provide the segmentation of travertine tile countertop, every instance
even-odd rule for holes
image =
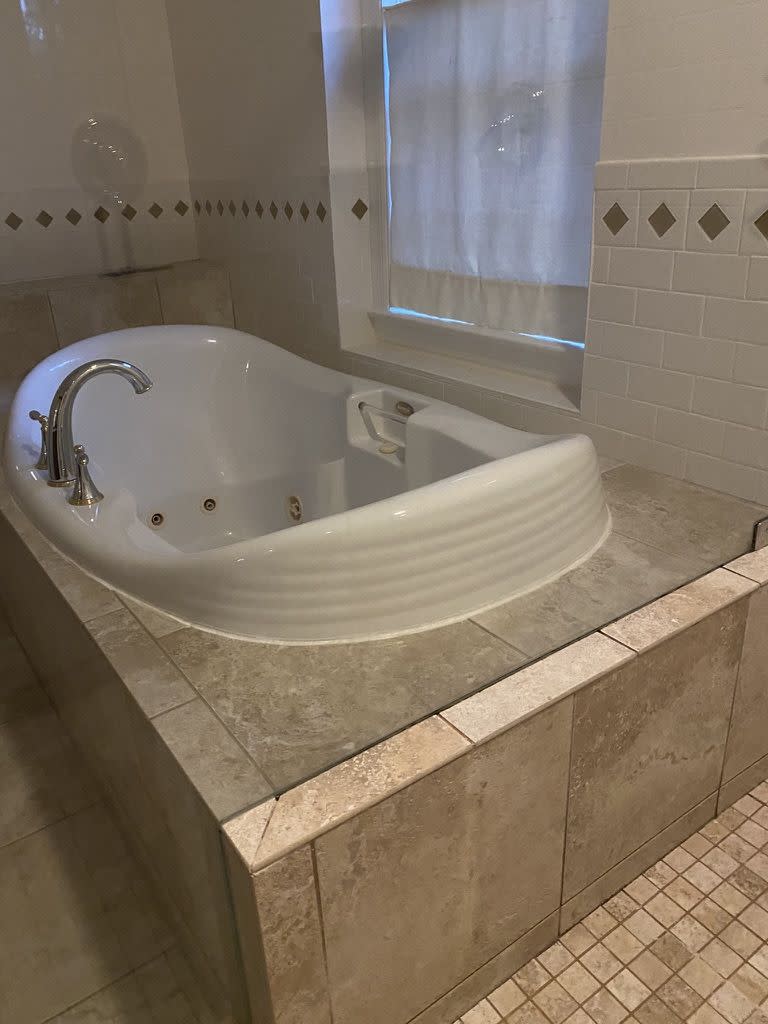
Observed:
[[[767,513],[764,508],[625,464],[606,470],[603,480],[615,527],[609,540],[591,559],[555,582],[473,619],[424,633],[371,643],[289,647],[235,640],[187,627],[160,613],[110,592],[57,554],[29,524],[3,488],[0,508],[12,527],[79,618],[219,820],[223,820],[314,775],[520,669],[533,660],[591,632],[751,549],[754,523]],[[596,663],[620,645],[604,636],[589,639],[584,653]],[[653,623],[637,620],[635,638],[615,637],[623,646],[636,648],[638,638],[652,644]],[[516,702],[516,675],[505,681],[506,700]],[[481,697],[473,728],[483,730]],[[685,600],[696,602],[694,590]]]

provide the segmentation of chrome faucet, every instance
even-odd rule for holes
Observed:
[[[47,435],[49,486],[58,487],[71,486],[75,481],[77,467],[72,434],[72,412],[75,399],[83,385],[93,377],[106,373],[114,373],[128,380],[137,395],[144,394],[153,387],[152,381],[142,370],[130,363],[115,359],[97,359],[79,366],[65,378],[55,393],[48,418]]]

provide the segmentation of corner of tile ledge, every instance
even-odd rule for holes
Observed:
[[[737,574],[761,585],[768,583],[768,546],[741,556],[726,565],[725,569]]]
[[[514,727],[604,675],[608,674],[636,656],[634,651],[602,633],[595,632],[516,672],[495,684],[469,697],[442,713],[442,717],[474,743],[481,743]]]
[[[637,652],[645,651],[670,638],[758,589],[757,583],[726,569],[719,568],[603,628],[603,633]]]
[[[222,825],[222,829],[230,844],[248,870],[252,873],[258,850],[270,819],[278,802],[273,797],[231,818]]]
[[[472,744],[438,716],[432,716],[383,741],[285,793],[272,803],[274,807],[265,818],[259,840],[255,842],[262,818],[249,811],[226,826],[226,830],[253,874],[328,831],[444,766],[472,748]],[[251,821],[244,820],[249,815],[254,815]]]

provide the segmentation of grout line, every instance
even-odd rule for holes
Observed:
[[[33,830],[6,843],[0,845],[0,850],[6,851],[13,846],[22,842],[70,819],[84,812],[92,809],[104,803],[104,796],[99,797],[74,811],[62,814],[61,816]]]
[[[704,823],[706,824],[718,817],[717,804],[719,796],[719,787],[712,791],[686,810],[676,818],[669,822],[653,835],[649,837],[598,876],[569,898],[566,902],[570,902],[607,877],[610,873],[618,868],[645,847],[659,838],[663,833],[677,824],[694,811],[713,798],[715,799],[715,814]],[[694,829],[682,842],[697,833],[700,829]],[[673,849],[683,843],[676,843],[671,847]],[[645,871],[640,871],[636,877],[642,875]],[[622,885],[618,887],[617,891],[626,887]],[[599,907],[606,901],[600,900]]]
[[[735,677],[724,746],[722,762],[718,785],[718,799],[725,781],[724,776],[732,727],[737,695],[739,688],[744,656],[744,648],[746,641],[746,634],[751,608],[751,601],[747,601],[744,628]],[[752,595],[746,595],[748,599]]]
[[[568,773],[566,787],[566,798],[563,837],[563,848],[559,903],[557,911],[558,923],[558,939],[563,933],[562,927],[563,913],[563,908],[565,900],[565,890],[566,862],[568,850],[568,843],[571,787],[573,766],[573,758],[576,712],[575,694],[571,694],[571,721],[570,738],[568,754]]]
[[[47,1024],[58,1019],[62,1015],[77,1007],[88,1000],[99,994],[104,992],[142,970],[149,965],[166,957],[167,950],[163,950],[158,954],[139,964],[113,979],[105,985],[89,993],[85,996],[55,1012],[50,1016],[45,1018],[40,1024]],[[186,998],[187,994],[177,984],[177,988]],[[146,999],[142,992],[142,1000],[146,1005]]]
[[[315,840],[309,843],[316,903],[320,927],[320,935],[327,994],[328,1007],[331,1024],[335,1020],[331,995],[332,991],[328,966],[326,935],[319,878]]]
[[[472,748],[478,745],[478,744],[451,722],[445,718],[442,712],[438,712],[436,716],[443,722],[453,731],[461,737],[469,742]]]

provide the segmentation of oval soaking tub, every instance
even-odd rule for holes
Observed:
[[[57,549],[105,584],[195,626],[244,638],[291,643],[372,639],[416,631],[463,618],[548,582],[592,554],[611,529],[595,451],[586,436],[544,437],[504,427],[439,401],[322,368],[252,336],[226,328],[162,326],[124,330],[76,343],[43,360],[23,381],[12,405],[3,460],[11,491],[21,508]],[[69,489],[47,486],[47,472],[36,469],[41,428],[27,416],[34,408],[46,413],[57,387],[74,368],[101,357],[126,360],[146,371],[154,386],[140,396],[120,377],[108,374],[87,382],[74,401],[72,439],[86,447],[94,482],[105,498],[85,509],[68,504]]]

